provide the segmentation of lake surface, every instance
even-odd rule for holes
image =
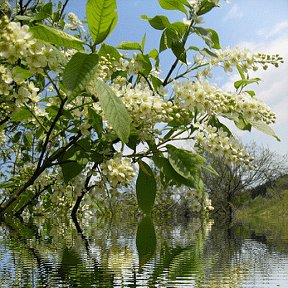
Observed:
[[[219,221],[195,219],[176,221],[168,221],[164,223],[148,218],[126,220],[122,219],[97,219],[75,223],[70,219],[54,219],[36,218],[25,223],[13,218],[1,224],[0,233],[0,287],[154,287],[199,287],[203,288],[242,287],[288,287],[288,241],[283,234],[274,231],[262,229],[263,223],[258,227],[238,224],[229,227]]]

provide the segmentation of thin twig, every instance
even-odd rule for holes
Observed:
[[[164,88],[168,83],[169,79],[171,75],[175,69],[179,61],[179,58],[177,57],[170,69],[163,83]],[[191,22],[187,29],[185,34],[184,35],[182,40],[183,46],[184,47],[187,41],[190,31],[190,30],[194,23],[194,21],[191,21]]]
[[[70,0],[66,0],[61,9],[60,14],[59,12],[58,22],[60,20],[68,3],[69,1]]]

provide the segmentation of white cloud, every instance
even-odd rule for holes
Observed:
[[[243,47],[248,48],[253,52],[259,52],[269,54],[280,54],[284,59],[284,63],[278,68],[270,67],[265,71],[261,69],[250,75],[252,77],[258,77],[262,80],[259,85],[254,85],[250,87],[256,92],[257,97],[267,103],[276,114],[277,116],[277,122],[272,126],[275,132],[280,138],[282,141],[278,142],[273,138],[254,131],[251,136],[247,136],[247,133],[240,133],[241,136],[244,142],[252,139],[263,144],[268,145],[270,149],[282,154],[288,153],[288,48],[288,30],[285,36],[284,32],[284,27],[288,26],[288,22],[280,22],[267,33],[270,35],[279,35],[274,39],[269,41],[266,36],[262,42],[245,42],[239,43],[238,47]],[[225,89],[232,89],[234,81],[239,80],[239,76],[236,74],[232,74],[228,82],[224,86]]]
[[[280,34],[282,32],[286,30],[288,30],[288,21],[282,21],[278,23],[274,26],[272,30],[267,33],[267,31],[266,30],[262,30],[258,31],[258,35],[260,36],[264,36],[267,39],[269,39]]]
[[[237,18],[237,20],[241,19],[244,15],[240,8],[237,4],[233,4],[231,8],[224,18],[222,20],[223,22],[227,22],[227,21],[231,20],[235,21]]]

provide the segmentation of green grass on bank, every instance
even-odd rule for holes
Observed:
[[[288,214],[288,189],[274,195],[270,192],[270,198],[259,196],[243,205],[241,209],[237,213],[237,217],[259,217],[265,219],[271,219],[271,220],[280,218],[285,217],[287,220]]]
[[[244,225],[251,230],[255,231],[256,235],[265,235],[269,243],[270,243],[280,251],[288,253],[288,249],[287,245],[288,241],[288,189],[282,190],[284,191],[278,190],[273,192],[269,192],[269,198],[265,197],[259,196],[252,200],[251,199],[245,203],[243,205],[240,209],[236,211],[235,221]]]

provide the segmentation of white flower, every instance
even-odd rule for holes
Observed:
[[[132,163],[130,159],[122,156],[121,154],[116,154],[114,157],[101,164],[102,173],[106,178],[112,188],[116,188],[119,186],[125,186],[131,183],[132,180],[135,175],[135,171],[132,165]]]

